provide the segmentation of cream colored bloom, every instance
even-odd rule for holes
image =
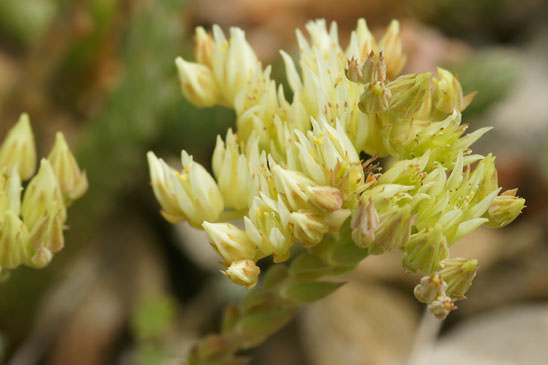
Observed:
[[[210,69],[203,65],[186,61],[179,56],[176,60],[176,64],[178,71],[182,93],[190,101],[197,106],[206,107],[215,105],[219,100],[219,88]]]

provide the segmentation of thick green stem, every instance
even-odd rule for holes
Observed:
[[[300,305],[311,303],[328,295],[344,283],[324,280],[325,278],[344,274],[352,270],[368,253],[366,249],[359,248],[349,239],[326,237],[320,244],[296,256],[289,266],[280,264],[273,265],[266,273],[260,286],[250,291],[238,306],[228,306],[225,311],[221,333],[207,336],[194,345],[189,354],[188,361],[189,365],[240,364],[245,363],[245,359],[236,356],[237,351],[258,345],[292,319]]]

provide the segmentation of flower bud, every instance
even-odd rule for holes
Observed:
[[[423,73],[421,74],[411,74],[399,77],[399,78],[387,84],[387,87],[391,93],[392,97],[390,101],[389,109],[398,114],[400,118],[405,119],[411,117],[420,110],[424,103],[430,92],[430,83],[431,73]]]
[[[365,248],[375,240],[375,232],[380,223],[379,216],[371,199],[365,201],[365,199],[360,199],[358,207],[353,213],[351,223],[353,240],[358,247]]]
[[[334,187],[328,186],[311,186],[307,187],[306,191],[309,197],[314,205],[322,210],[329,212],[336,211],[342,208],[343,201],[342,194],[340,190]]]
[[[435,299],[431,304],[429,304],[428,308],[435,317],[442,320],[446,318],[449,313],[457,308],[455,305],[453,300],[449,297],[445,295],[443,295]]]
[[[244,286],[248,289],[250,289],[256,285],[260,272],[260,268],[256,265],[254,261],[247,259],[232,262],[228,269],[222,273],[230,279],[233,283]]]
[[[8,178],[0,174],[0,214],[3,212],[10,211],[18,216],[20,212],[21,198],[21,193],[22,189],[17,166],[14,166]]]
[[[426,275],[432,274],[438,267],[440,261],[447,258],[449,253],[446,238],[442,230],[438,225],[431,229],[427,229],[418,233],[412,235],[409,241],[404,247],[405,253],[403,259],[403,266],[408,269],[414,272],[419,272]]]
[[[7,269],[13,269],[25,262],[30,253],[27,241],[28,233],[26,227],[16,214],[10,211],[6,211],[0,221],[0,272],[1,272]]]
[[[210,34],[207,33],[203,27],[198,26],[195,31],[194,41],[195,49],[195,58],[198,63],[206,66],[211,69],[212,65],[212,60],[215,48],[215,43],[212,38]]]
[[[388,79],[393,79],[399,75],[406,62],[406,57],[403,53],[403,49],[401,40],[401,36],[399,26],[399,21],[393,20],[390,24],[385,34],[379,43],[378,48],[384,50],[384,54],[386,61],[386,70]]]
[[[224,207],[222,196],[214,180],[204,167],[194,161],[186,152],[182,150],[182,157],[183,169],[181,174],[169,167],[162,159],[158,159],[151,151],[147,155],[152,185],[155,195],[162,207],[162,214],[168,221],[175,223],[186,220],[195,227],[200,227],[203,221],[214,221],[218,218]]]
[[[46,266],[52,260],[53,256],[52,252],[48,249],[44,247],[38,249],[27,264],[32,267],[35,268],[42,268]]]
[[[248,169],[248,164],[246,156],[240,152],[240,148],[238,144],[236,135],[229,129],[226,139],[226,145],[218,135],[217,141],[212,160],[212,167],[216,177],[218,186],[223,198],[226,207],[237,209],[243,209],[247,207],[248,203],[248,180],[251,178]]]
[[[21,213],[24,222],[31,232],[43,217],[49,216],[52,211],[60,215],[60,219],[64,222],[66,219],[66,210],[63,201],[60,188],[50,163],[47,159],[42,159],[38,173],[31,179],[25,191],[21,208]]]
[[[439,273],[448,286],[446,292],[450,297],[456,300],[466,299],[464,295],[469,288],[476,274],[478,266],[478,261],[474,259],[470,260],[462,258],[457,258],[453,259],[446,259],[441,262],[440,265]]]
[[[437,298],[445,294],[445,292],[447,285],[443,280],[439,273],[435,273],[433,274],[422,278],[419,284],[415,286],[414,290],[414,294],[417,299],[418,300],[423,303],[431,303]]]
[[[57,178],[59,185],[67,203],[69,203],[77,199],[83,195],[87,189],[88,183],[85,171],[81,172],[76,161],[68,146],[62,133],[58,132],[56,136],[55,144],[48,157],[48,159]]]
[[[218,101],[219,97],[219,90],[212,71],[207,67],[201,64],[187,62],[179,56],[176,61],[182,91],[184,96],[192,103],[200,107],[207,107],[215,105]]]
[[[411,228],[414,218],[411,214],[408,206],[400,208],[395,208],[381,216],[380,221],[381,222],[375,232],[375,238],[373,242],[367,246],[369,253],[374,255],[381,254],[394,248],[400,248],[408,242]]]
[[[511,189],[513,190],[508,190],[495,197],[487,211],[487,218],[489,219],[488,226],[500,228],[505,226],[514,220],[521,212],[525,205],[525,199],[516,196],[517,189]]]
[[[374,114],[382,112],[387,110],[389,106],[391,97],[391,93],[389,89],[385,87],[384,83],[380,82],[373,82],[365,85],[365,89],[361,96],[359,101],[358,106],[361,111],[366,114]]]
[[[27,180],[33,175],[36,167],[36,151],[32,132],[28,115],[24,112],[20,117],[15,126],[11,128],[4,140],[0,148],[0,173],[10,173],[12,169],[17,163],[19,175],[22,180]]]
[[[28,242],[29,246],[39,251],[45,247],[51,255],[61,250],[64,246],[64,241],[63,232],[65,219],[64,216],[64,206],[52,206],[33,226],[29,228]],[[29,266],[38,265],[37,267],[41,267],[49,262],[41,259],[35,259],[34,256],[38,255],[43,258],[45,253],[36,252],[28,264]]]
[[[293,228],[293,233],[296,240],[300,242],[306,247],[311,247],[319,243],[328,231],[328,226],[326,220],[321,215],[306,211],[301,210],[290,214],[290,224]]]
[[[227,266],[236,261],[247,259],[254,259],[256,252],[256,247],[244,231],[233,225],[228,223],[210,223],[206,221],[201,225],[205,231],[212,246],[224,260],[224,264]]]
[[[463,97],[463,93],[462,88],[457,78],[448,71],[438,67],[437,69],[439,77],[439,79],[434,78],[433,81],[435,87],[433,96],[435,108],[445,113],[452,113],[454,109],[461,111],[465,109],[472,100],[475,95],[475,93]]]

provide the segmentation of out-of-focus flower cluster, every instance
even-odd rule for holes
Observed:
[[[67,215],[67,206],[84,194],[87,189],[87,180],[85,172],[80,171],[76,161],[69,149],[62,133],[58,133],[53,147],[47,158],[41,160],[36,174],[37,159],[34,138],[28,116],[23,114],[15,126],[9,131],[0,148],[0,271],[3,276],[10,270],[22,265],[38,268],[43,267],[49,263],[55,253],[62,249],[64,245],[63,232]],[[22,184],[29,180],[24,189]]]
[[[363,20],[359,20],[346,49],[339,45],[336,22],[327,28],[326,21],[320,20],[307,23],[308,39],[298,30],[299,57],[298,68],[291,57],[282,51],[288,82],[293,93],[292,101],[287,100],[282,86],[270,79],[271,67],[263,68],[239,28],[231,28],[228,40],[219,27],[213,26],[212,36],[200,27],[196,31],[196,62],[176,59],[183,95],[197,106],[225,105],[236,110],[237,133],[229,130],[225,138],[218,137],[211,164],[215,178],[183,151],[183,170],[179,173],[149,151],[148,157],[153,190],[162,207],[162,214],[171,222],[187,221],[194,226],[205,230],[227,269],[225,273],[231,280],[249,288],[256,284],[259,274],[256,261],[271,254],[277,263],[289,259],[291,247],[297,243],[311,248],[327,236],[350,240],[374,255],[394,249],[404,250],[403,267],[424,276],[415,290],[416,298],[429,304],[433,313],[442,319],[455,307],[454,301],[462,299],[476,272],[478,261],[449,257],[448,248],[457,240],[482,225],[502,227],[518,216],[525,203],[513,190],[500,193],[493,156],[472,155],[470,145],[490,129],[486,127],[465,135],[466,125],[461,124],[461,112],[472,100],[473,94],[464,96],[458,78],[440,67],[435,78],[430,73],[399,75],[405,64],[398,23],[394,20],[380,41],[375,40]],[[232,210],[244,214],[244,229],[222,221],[223,213]],[[359,158],[364,153],[377,158],[388,157],[390,165],[383,173],[370,162]]]

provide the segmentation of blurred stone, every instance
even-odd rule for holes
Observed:
[[[418,320],[411,296],[405,296],[391,289],[370,284],[350,282],[325,299],[304,309],[301,317],[302,337],[305,344],[305,350],[311,364],[320,365],[344,364],[349,365],[378,364],[393,364],[400,363],[407,358],[412,346]]]
[[[524,305],[512,308],[505,308],[492,313],[472,317],[441,338],[431,351],[422,354],[417,364],[431,365],[438,364],[450,365],[473,364],[489,365],[512,364],[546,364],[548,357],[548,349],[546,345],[548,337],[548,304],[540,305]]]

